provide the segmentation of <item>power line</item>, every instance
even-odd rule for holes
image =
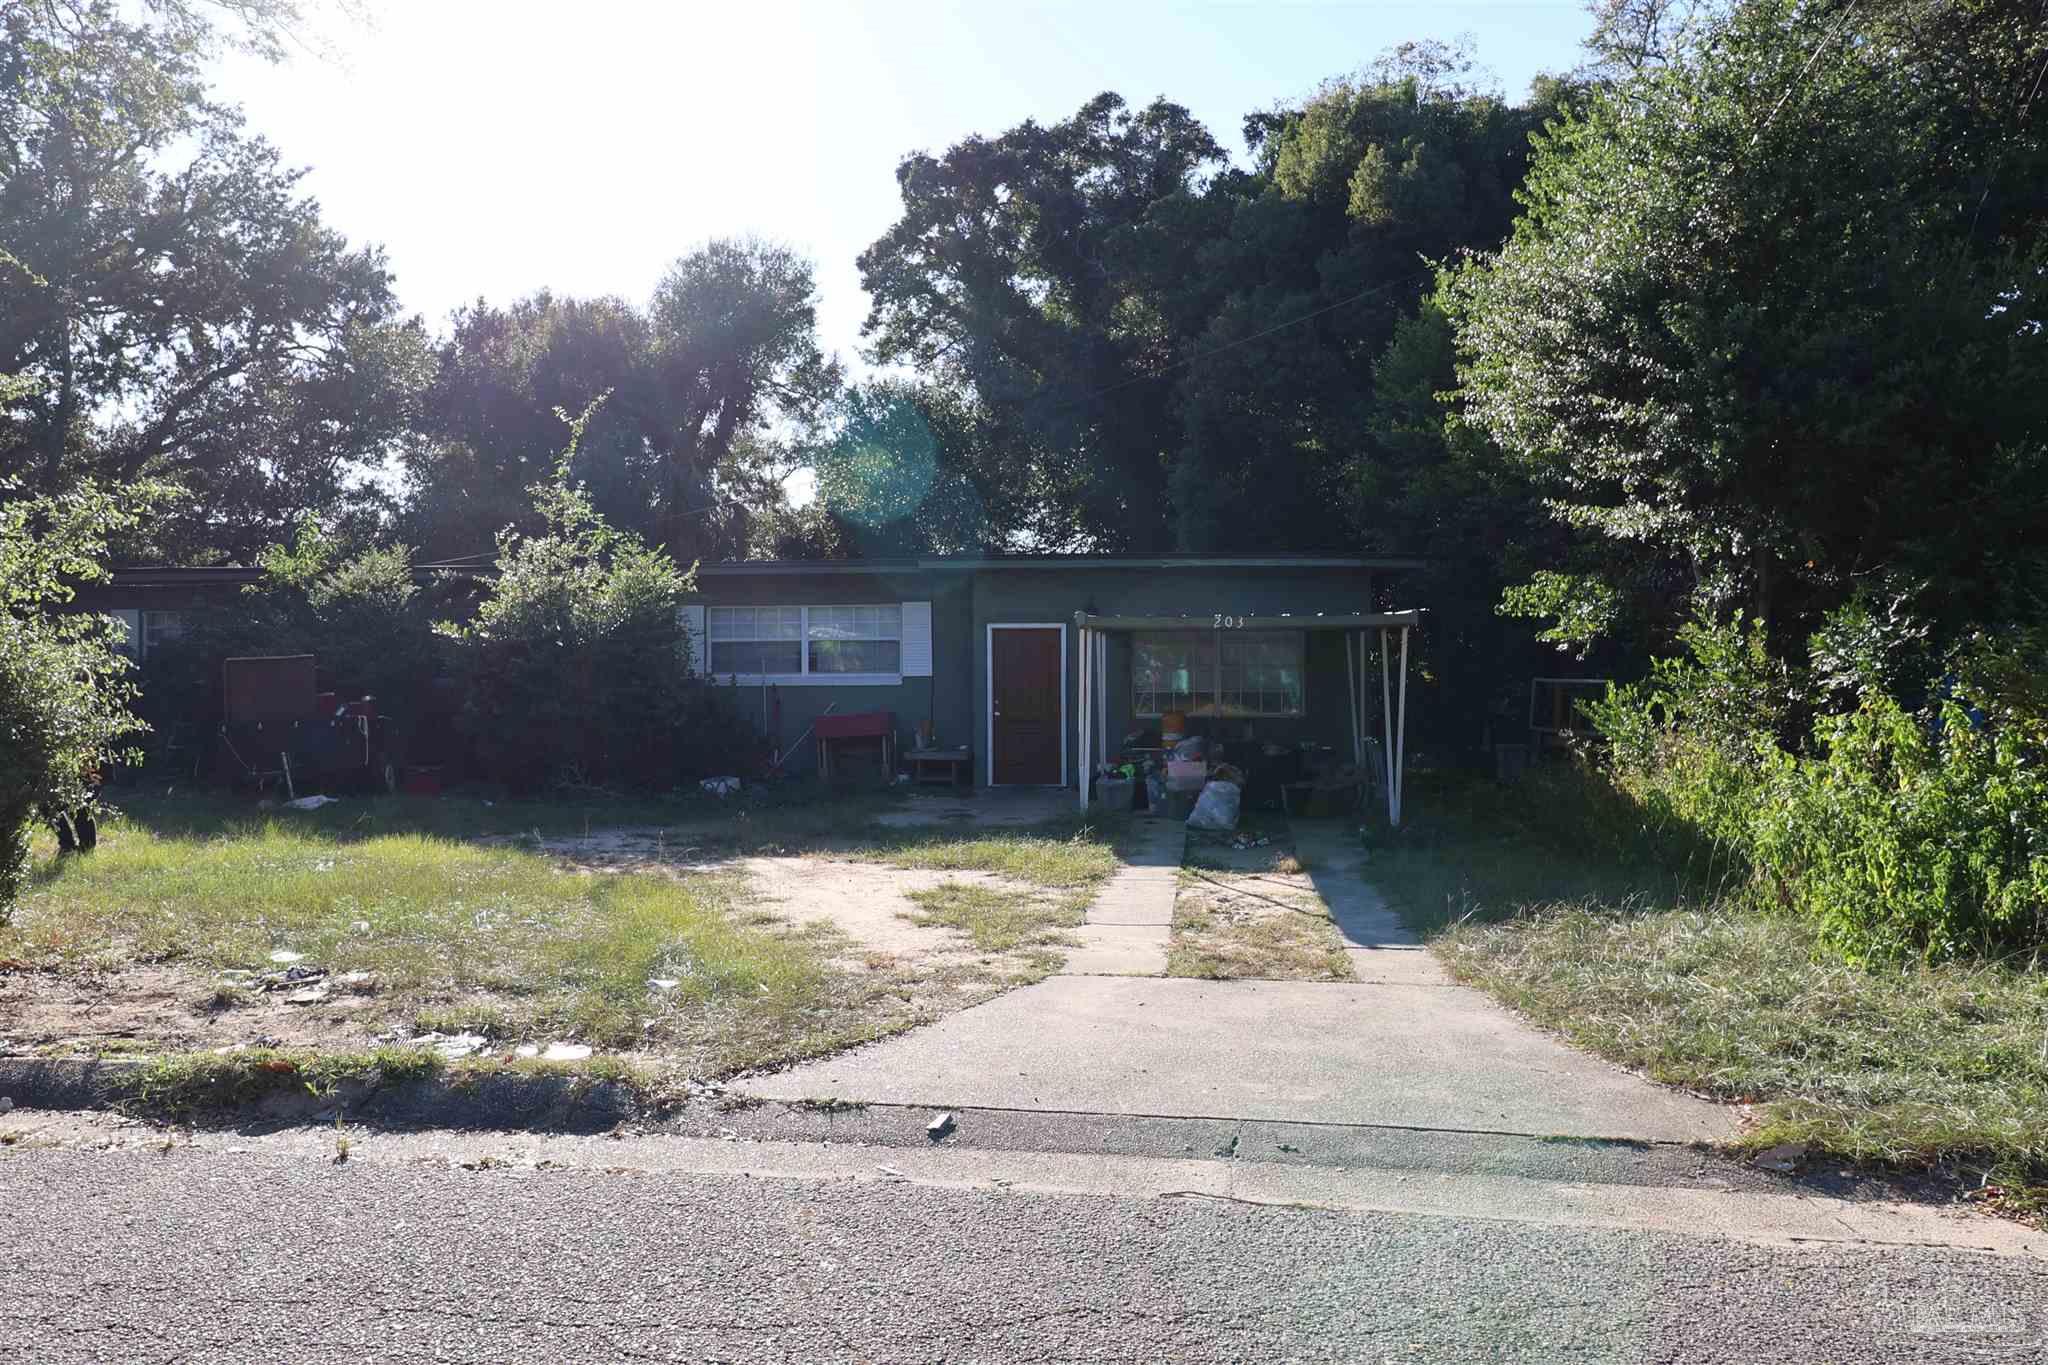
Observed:
[[[1803,86],[1820,56],[1832,42],[1846,30],[1849,19],[1854,13],[1858,0],[1849,0],[1835,26],[1824,34],[1808,58],[1796,80],[1785,89],[1764,122],[1753,136],[1750,146],[1754,147],[1771,124],[1792,94]]]

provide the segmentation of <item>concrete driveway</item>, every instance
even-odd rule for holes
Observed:
[[[1061,976],[1003,996],[907,1035],[853,1053],[747,1082],[744,1089],[768,1099],[825,1099],[931,1105],[1399,1126],[1453,1131],[1674,1141],[1708,1140],[1731,1131],[1728,1111],[1656,1086],[1540,1034],[1477,993],[1461,987],[1287,982],[1230,982],[1106,976]]]
[[[1718,1139],[1734,1132],[1733,1111],[1656,1085],[1542,1034],[1477,991],[1454,985],[1370,888],[1362,850],[1338,829],[1297,828],[1296,851],[1344,935],[1358,982],[1216,981],[1125,975],[1060,975],[865,1049],[746,1082],[744,1089],[769,1100],[828,1099],[918,1105],[1373,1125],[1460,1132],[1684,1142]]]

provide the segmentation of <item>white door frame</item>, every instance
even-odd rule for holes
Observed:
[[[990,786],[1003,785],[996,781],[994,718],[993,640],[995,631],[1013,629],[1058,630],[1060,639],[1060,718],[1058,728],[1060,756],[1060,787],[1068,786],[1067,699],[1068,682],[1067,625],[1063,622],[987,623],[985,642],[985,691],[984,706],[987,744],[986,759]]]

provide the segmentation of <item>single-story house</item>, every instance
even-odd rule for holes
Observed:
[[[1090,774],[1133,732],[1158,731],[1163,716],[1185,715],[1189,731],[1236,746],[1324,744],[1362,764],[1373,736],[1384,735],[1390,813],[1397,813],[1408,630],[1418,622],[1414,610],[1396,610],[1399,573],[1420,566],[1410,559],[1325,556],[1045,556],[1011,555],[827,561],[750,561],[703,564],[696,573],[701,602],[685,610],[694,661],[704,673],[760,694],[759,722],[777,747],[797,745],[821,716],[890,712],[898,754],[911,753],[928,723],[931,748],[967,750],[976,784],[1072,786],[1085,805]],[[792,765],[809,766],[808,754],[791,753]]]
[[[903,759],[919,749],[965,750],[965,777],[979,785],[1072,787],[1085,805],[1094,766],[1114,756],[1130,733],[1156,733],[1167,715],[1185,716],[1189,732],[1228,745],[1234,755],[1317,744],[1356,764],[1384,765],[1389,814],[1398,820],[1409,633],[1419,616],[1401,597],[1400,574],[1421,566],[1413,559],[1307,555],[976,555],[829,561],[729,561],[697,568],[698,601],[684,609],[694,668],[739,690],[741,702],[792,771],[808,771],[817,759],[810,736],[820,718],[890,714],[894,754]],[[177,633],[190,609],[230,606],[257,569],[129,568],[81,590],[77,607],[119,615],[138,656]],[[419,575],[489,572],[468,562],[415,566]]]

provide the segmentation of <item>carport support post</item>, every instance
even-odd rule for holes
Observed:
[[[1361,715],[1360,687],[1356,632],[1347,630],[1342,633],[1347,665],[1347,691],[1349,722],[1353,747],[1353,760],[1354,768],[1362,766]]]
[[[1076,746],[1081,767],[1078,785],[1078,809],[1085,814],[1089,805],[1092,768],[1089,753],[1090,715],[1092,669],[1088,666],[1091,656],[1093,631],[1084,626],[1079,630],[1079,653],[1081,665],[1079,670],[1077,716],[1078,728]]]
[[[1390,677],[1392,644],[1390,628],[1382,627],[1381,649],[1383,690],[1383,714],[1386,730],[1387,799],[1390,825],[1396,828],[1400,826],[1402,795],[1401,786],[1405,765],[1405,721],[1410,627],[1403,624],[1400,628],[1400,670],[1398,728],[1395,719],[1393,686]]]
[[[1107,703],[1109,694],[1107,672],[1107,633],[1100,630],[1091,631],[1094,638],[1095,654],[1094,693],[1091,709],[1095,716],[1094,732],[1097,745],[1097,761],[1106,764],[1112,750],[1109,743],[1109,711]]]

